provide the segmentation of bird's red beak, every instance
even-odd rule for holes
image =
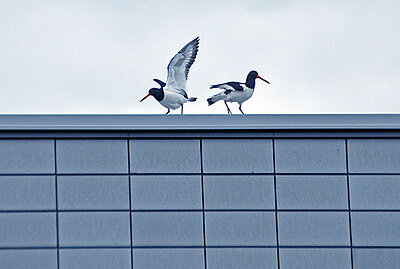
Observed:
[[[140,100],[140,102],[144,101],[146,98],[150,96],[150,93],[147,94],[147,95]]]
[[[256,77],[264,81],[269,84],[270,84],[267,80],[259,76]]]

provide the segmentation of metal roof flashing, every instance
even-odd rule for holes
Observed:
[[[76,114],[70,115],[46,115],[42,114],[30,115],[0,115],[0,130],[3,131],[209,131],[238,131],[267,130],[271,131],[275,130],[280,131],[286,130],[290,131],[301,130],[400,130],[400,114],[267,114],[245,115],[129,115],[125,114],[115,115],[80,115]]]

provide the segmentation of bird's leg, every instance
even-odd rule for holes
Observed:
[[[224,101],[225,104],[227,108],[228,114],[232,114],[231,110],[230,110],[229,106],[228,106],[226,101]]]
[[[240,110],[243,115],[244,113],[241,108],[241,103],[239,106],[239,110]]]
[[[183,103],[181,106],[181,114],[183,114]]]
[[[168,107],[168,110],[166,114],[165,115],[169,114],[170,113],[170,109]]]

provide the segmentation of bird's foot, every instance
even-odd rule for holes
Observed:
[[[169,114],[170,113],[170,109],[169,108],[165,115]]]

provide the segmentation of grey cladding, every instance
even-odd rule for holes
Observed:
[[[239,209],[243,210],[248,209],[254,210],[259,209],[274,209],[274,181],[273,176],[245,175],[231,175],[227,176],[216,175],[212,176],[204,176],[204,205],[205,209],[211,209],[220,210],[225,209],[230,210],[235,209]]]
[[[130,246],[129,212],[78,212],[70,213],[66,212],[64,213],[59,213],[59,240],[60,246],[66,247],[77,246],[90,246],[105,247]]]
[[[276,159],[276,171],[280,173],[341,173],[346,172],[346,158],[345,143],[344,139],[278,139],[275,141]]]
[[[54,173],[55,170],[54,165],[54,140],[36,140],[24,139],[22,140],[0,140],[0,173],[7,174],[20,174],[43,173]]]
[[[280,268],[285,269],[301,268],[308,269],[352,269],[351,262],[350,254],[350,249],[342,248],[287,248],[280,250],[281,265]],[[367,268],[365,267],[358,267],[361,268]]]
[[[137,210],[191,210],[196,209],[201,210],[202,206],[202,192],[201,177],[199,176],[156,175],[146,176],[131,176],[131,191],[134,195],[132,197],[132,209]]]
[[[180,140],[176,139],[172,140],[165,139],[167,140],[130,140],[130,149],[131,173],[201,173],[200,156],[200,140]]]
[[[158,248],[154,249],[133,249],[133,268],[160,269],[158,268],[169,269],[184,269],[188,268],[193,269],[204,269],[204,253],[203,249],[189,248]]]
[[[109,176],[99,175],[97,176],[58,176],[58,208],[64,210],[125,210],[129,209],[129,176]]]
[[[202,212],[135,212],[132,216],[133,246],[202,246],[203,244]]]
[[[106,249],[64,249],[60,251],[60,268],[65,269],[75,268],[96,269],[108,269],[110,268],[127,269],[131,268],[131,255],[129,249]]]
[[[99,140],[57,140],[57,169],[59,173],[81,173],[85,174],[96,173],[128,173],[128,167],[127,140],[111,140],[101,139]]]
[[[273,269],[277,268],[277,254],[276,249],[270,248],[213,248],[207,250],[207,269],[245,269],[249,268],[254,269],[266,269],[264,268]]]
[[[289,246],[291,245],[296,246],[350,246],[349,234],[350,235],[349,231],[348,214],[341,212],[278,212],[279,234],[279,241],[280,245]]]
[[[205,173],[270,173],[273,171],[272,152],[272,139],[205,139],[202,144],[203,156],[203,165]]]
[[[339,269],[400,268],[400,115],[230,115],[174,115],[170,117],[153,115],[94,115],[32,116],[0,116],[0,268],[68,269],[72,268],[187,269],[329,268]]]
[[[275,222],[274,214],[270,212],[208,212],[205,214],[206,246],[269,246],[276,245]]]
[[[55,199],[55,176],[0,176],[0,210],[55,210],[56,206]]]

